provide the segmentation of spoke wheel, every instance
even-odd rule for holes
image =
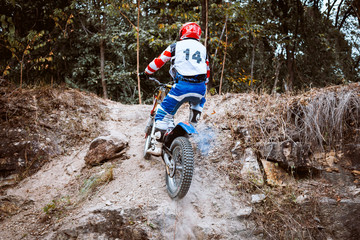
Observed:
[[[170,149],[172,154],[172,158],[170,159],[171,165],[167,166],[166,173],[166,184],[168,193],[171,198],[177,198],[181,199],[186,195],[189,189],[192,180],[194,165],[194,155],[193,151],[192,146],[188,139],[184,137],[178,137],[172,142]]]

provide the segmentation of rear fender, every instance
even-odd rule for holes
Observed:
[[[173,130],[168,133],[165,134],[164,144],[169,148],[170,148],[171,144],[175,138],[179,137],[180,136],[188,137],[193,134],[197,134],[198,133],[194,127],[190,124],[187,122],[181,122],[177,124]]]

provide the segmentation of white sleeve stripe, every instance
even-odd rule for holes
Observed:
[[[168,57],[164,55],[161,55],[160,58],[163,62],[166,62],[170,60],[171,58],[172,57]]]
[[[149,65],[149,67],[156,71],[159,69],[156,65],[154,61],[152,61]]]
[[[151,74],[150,75],[154,73],[155,72],[150,71],[147,67],[145,71],[147,74]]]

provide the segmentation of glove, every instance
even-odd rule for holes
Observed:
[[[142,73],[139,73],[139,76],[141,81],[148,80],[149,76],[149,75],[144,72],[140,72]]]

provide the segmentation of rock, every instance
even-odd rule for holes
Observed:
[[[344,146],[344,158],[348,163],[349,161],[349,165],[348,167],[354,170],[360,170],[360,144],[348,144]]]
[[[334,150],[327,152],[312,152],[310,144],[304,144],[299,142],[285,141],[283,142],[270,142],[259,148],[260,156],[266,161],[276,162],[283,168],[289,172],[291,172],[299,177],[313,176],[318,175],[321,171],[323,174],[322,178],[325,178],[333,184],[340,185],[347,185],[348,182],[353,182],[355,177],[358,181],[360,178],[360,144],[349,144],[343,145],[341,151],[334,151]]]
[[[9,136],[6,136],[6,133],[0,132],[0,139],[2,139],[0,146],[0,185],[11,185],[15,183],[15,182],[9,179],[16,175],[24,177],[28,176],[34,173],[44,165],[48,160],[49,156],[54,156],[59,153],[55,141],[46,144],[40,141],[40,135],[35,135],[28,136],[32,141],[25,141],[22,139],[23,135],[15,135],[13,131]],[[12,142],[16,138],[16,142]],[[21,138],[19,142],[19,138]]]
[[[12,175],[5,177],[7,178],[0,177],[0,187],[11,185],[14,185],[17,181],[18,176],[19,178],[19,174],[12,174]]]
[[[290,175],[282,168],[276,163],[267,161],[263,159],[261,160],[264,171],[264,172],[266,175],[266,183],[272,186],[284,186],[290,182],[292,180]]]
[[[7,196],[0,196],[0,222],[5,218],[8,216],[14,215],[16,214],[28,206],[28,205],[33,204],[33,201],[31,200],[23,199],[17,196],[9,195],[5,195]]]
[[[296,198],[295,202],[296,200],[296,203],[301,204],[306,202],[306,200],[307,202],[309,197],[306,195],[300,195]]]
[[[144,216],[142,216],[139,209],[134,209],[130,212],[130,216],[121,212],[121,209],[106,209],[102,208],[88,212],[81,218],[66,226],[64,225],[54,234],[52,236],[48,235],[45,239],[117,239],[136,239],[143,240],[150,239],[145,229],[145,224],[143,224]]]
[[[237,213],[237,215],[236,213],[238,219],[243,219],[248,218],[251,214],[253,209],[251,208],[253,207],[244,207],[246,208],[241,208]]]
[[[89,149],[84,159],[87,165],[93,166],[98,165],[105,161],[120,157],[127,158],[126,154],[125,154],[128,147],[128,138],[124,134],[120,133],[116,133],[108,136],[101,136],[93,140],[90,145]]]
[[[353,196],[357,196],[360,195],[360,188],[358,188],[355,186],[350,186],[349,185],[348,190]]]
[[[322,226],[324,226],[324,231],[330,235],[335,239],[359,239],[360,233],[360,220],[359,216],[360,208],[360,198],[350,199],[337,199],[337,200],[330,198],[324,197],[320,199],[319,203],[316,208],[317,208],[318,219],[320,220]],[[304,207],[313,208],[314,206],[308,202],[303,204]]]
[[[241,175],[248,180],[249,180],[258,185],[263,185],[264,182],[262,173],[261,172],[257,159],[257,157],[254,152],[252,148],[247,148],[244,153],[242,157],[241,156],[240,161],[243,165],[241,171]]]
[[[289,168],[291,167],[304,168],[311,166],[310,154],[311,154],[309,145],[298,143],[300,142],[283,141],[285,142],[275,142],[267,143],[260,151],[260,153],[265,160],[277,162]]]
[[[251,203],[258,203],[263,201],[266,197],[264,194],[254,194],[256,195],[252,195],[251,198]]]

